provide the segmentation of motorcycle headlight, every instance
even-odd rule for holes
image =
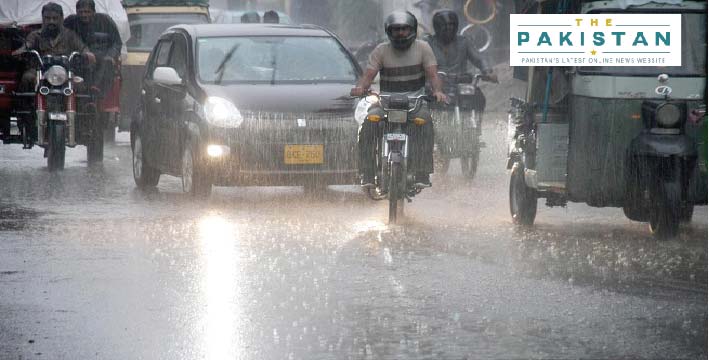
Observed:
[[[470,84],[459,84],[459,93],[462,95],[474,95],[476,91],[475,86],[474,86]]]
[[[359,100],[355,109],[354,117],[356,122],[361,125],[364,122],[369,110],[371,103],[368,102],[366,98]]]
[[[243,117],[235,105],[228,100],[218,97],[208,97],[205,103],[204,109],[206,121],[213,126],[225,128],[235,128],[240,126],[243,121]]]
[[[68,77],[67,70],[63,67],[58,65],[54,65],[47,70],[44,75],[45,79],[53,86],[59,86],[63,84],[67,81]]]
[[[375,104],[379,103],[380,99],[379,96],[373,94],[365,97],[366,102],[367,102],[370,104]]]
[[[681,119],[681,113],[680,109],[676,105],[667,103],[669,104],[660,105],[656,111],[656,121],[659,127],[666,128],[673,128],[678,126]]]

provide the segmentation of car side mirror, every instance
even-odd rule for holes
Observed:
[[[167,85],[182,85],[182,80],[174,68],[168,67],[156,67],[153,73],[153,77],[154,81],[160,84]]]

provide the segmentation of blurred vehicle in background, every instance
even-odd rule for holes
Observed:
[[[124,5],[130,27],[130,40],[126,43],[128,53],[121,70],[123,81],[121,92],[121,118],[119,124],[119,131],[129,131],[130,123],[138,106],[140,85],[148,56],[162,33],[171,26],[179,24],[197,24],[210,22],[208,7],[208,0],[122,0]]]
[[[232,24],[241,23],[241,17],[248,11],[242,11],[226,10],[210,8],[209,10],[211,21],[212,23],[223,24]],[[292,24],[291,18],[286,14],[280,11],[276,11],[279,17],[279,24]],[[266,11],[261,10],[260,11],[256,11],[262,20]]]
[[[164,33],[150,56],[140,91],[140,114],[131,125],[134,179],[139,189],[157,186],[161,173],[182,177],[183,191],[197,197],[209,196],[212,186],[245,186],[302,185],[308,191],[319,191],[332,184],[355,184],[357,177],[357,138],[358,124],[351,115],[355,103],[348,93],[361,73],[352,56],[332,33],[312,25],[299,26],[268,24],[177,25]]]

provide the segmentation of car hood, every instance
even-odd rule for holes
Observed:
[[[206,95],[225,98],[233,102],[239,110],[278,112],[342,112],[353,111],[355,102],[349,95],[352,84],[278,84],[274,85],[266,84],[239,84],[237,85],[203,85]]]

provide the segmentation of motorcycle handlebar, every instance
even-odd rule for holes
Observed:
[[[75,51],[73,52],[69,55],[68,62],[71,63],[74,57],[74,56],[78,55],[82,55],[78,52]]]

